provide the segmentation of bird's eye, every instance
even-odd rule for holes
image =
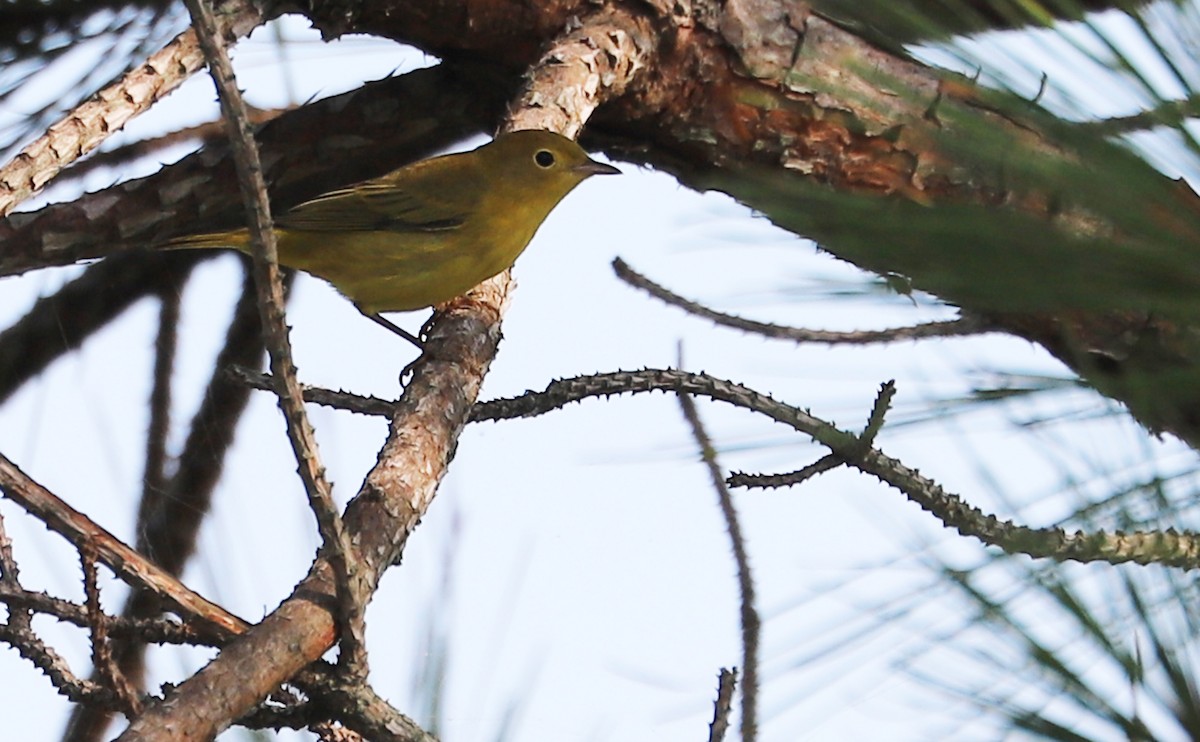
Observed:
[[[534,155],[534,159],[537,165],[542,168],[550,168],[555,162],[555,157],[553,153],[547,150],[540,150]]]

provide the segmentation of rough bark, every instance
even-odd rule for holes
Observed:
[[[598,104],[588,132],[620,156],[657,165],[694,187],[723,189],[836,254],[874,271],[893,270],[1011,333],[1040,342],[1106,393],[1124,401],[1146,426],[1200,444],[1200,409],[1194,303],[1200,279],[1184,270],[1200,231],[1196,197],[1122,150],[1017,98],[982,90],[970,81],[929,69],[800,4],[773,0],[659,0],[601,11],[585,0],[424,0],[372,2],[312,2],[309,15],[326,34],[371,33],[408,42],[485,74],[433,70],[382,83],[284,115],[262,132],[266,173],[279,208],[324,190],[372,175],[496,120],[493,101],[523,69],[535,71],[506,125],[577,133]],[[396,410],[387,444],[345,515],[346,530],[368,569],[362,588],[368,593],[398,556],[434,496],[496,347],[508,285],[503,275],[440,311],[423,359]],[[152,176],[0,223],[2,274],[75,261],[235,222],[237,205],[229,158],[213,149]],[[337,636],[334,584],[327,562],[319,559],[290,599],[129,728],[127,738],[207,739],[330,649]],[[357,132],[356,138],[329,137],[336,130]]]
[[[424,352],[396,408],[388,438],[357,496],[347,507],[343,523],[362,570],[354,587],[365,592],[354,597],[365,606],[384,571],[398,560],[408,539],[432,502],[499,342],[501,320],[511,284],[506,272],[439,310],[431,327]],[[323,555],[290,598],[265,619],[223,650],[220,656],[132,723],[121,739],[156,740],[208,739],[248,711],[278,686],[324,654],[336,639],[336,591],[330,564]],[[653,51],[634,42],[630,17],[626,13],[601,11],[585,18],[578,29],[564,35],[532,70],[526,89],[505,121],[509,129],[548,128],[565,133],[577,132],[603,98],[619,94],[645,65]]]
[[[656,50],[656,62],[622,96],[599,109],[590,129],[615,155],[663,167],[693,187],[723,189],[837,255],[872,271],[907,274],[916,285],[989,320],[998,328],[1041,344],[1101,391],[1124,402],[1146,427],[1200,444],[1200,412],[1194,300],[1200,281],[1189,272],[1190,246],[1200,239],[1200,211],[1194,194],[1084,127],[1067,125],[1025,100],[981,89],[970,80],[936,71],[867,41],[802,4],[770,0],[731,0],[721,5],[703,1],[640,5],[632,14],[631,34]],[[202,155],[145,180],[124,184],[55,210],[11,218],[0,225],[8,250],[0,259],[0,274],[104,254],[114,246],[151,242],[232,216],[229,170]],[[459,80],[470,98],[532,63],[549,38],[592,9],[584,0],[427,2],[315,3],[309,16],[330,37],[354,30],[406,41],[445,58],[482,63],[491,73]],[[308,148],[286,145],[300,156],[266,160],[283,207],[301,182],[323,188],[347,178],[321,175],[332,165],[308,154],[331,144],[319,135]],[[319,104],[283,117],[263,135],[293,127],[280,141],[289,142],[319,110]],[[374,156],[385,136],[365,148],[337,142],[339,168],[353,155],[389,167],[397,161]],[[380,124],[349,126],[336,105],[321,113],[341,128],[377,134]],[[351,95],[356,104],[385,101],[381,87]],[[407,109],[392,109],[386,116],[412,122]]]

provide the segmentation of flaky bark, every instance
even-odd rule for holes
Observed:
[[[1195,194],[1085,127],[1067,125],[1028,101],[982,89],[969,80],[937,71],[875,46],[803,5],[767,0],[731,0],[719,6],[705,2],[657,4],[638,27],[654,37],[660,53],[654,68],[621,98],[598,112],[594,129],[609,134],[613,152],[665,168],[693,187],[723,189],[833,253],[875,272],[902,272],[923,288],[988,319],[995,327],[1040,343],[1102,392],[1124,402],[1145,426],[1200,445],[1200,350],[1195,341],[1199,278],[1191,269],[1191,246],[1200,240],[1200,211]],[[500,64],[523,65],[537,35],[567,22],[583,5],[565,0],[530,5],[496,0],[467,5],[373,4],[354,18],[355,27],[405,40],[444,55],[480,54]],[[329,32],[345,30],[338,19],[316,14]]]
[[[599,109],[591,129],[617,156],[655,164],[694,187],[723,189],[837,255],[872,271],[907,274],[915,285],[988,319],[996,328],[1039,342],[1102,392],[1126,403],[1144,425],[1200,445],[1200,349],[1193,340],[1200,279],[1189,270],[1191,245],[1200,240],[1200,212],[1195,195],[1085,128],[1068,126],[1026,101],[984,90],[964,78],[938,72],[874,45],[804,5],[769,0],[731,0],[719,6],[709,2],[653,3],[630,15],[630,34],[656,50],[656,63],[618,98]],[[229,171],[203,154],[160,173],[53,209],[0,222],[6,249],[0,260],[0,275],[72,261],[236,219]],[[457,79],[467,98],[487,95],[533,61],[548,38],[591,9],[583,0],[440,2],[316,3],[310,17],[325,33],[366,32],[406,41],[444,57],[485,62],[489,74],[470,72]],[[263,134],[269,143],[279,131],[280,155],[267,157],[269,178],[280,207],[320,191],[367,174],[346,175],[346,162],[365,161],[386,168],[399,164],[391,135],[335,106],[315,105],[282,117]],[[307,150],[297,139],[317,115],[343,122],[337,127],[364,133],[369,141],[328,143],[321,134]],[[382,84],[347,96],[361,111],[388,100]],[[386,115],[413,122],[407,108],[394,108]],[[339,148],[335,158],[312,157],[327,145]],[[474,107],[476,125],[487,117]]]
[[[357,597],[364,606],[385,570],[398,560],[406,542],[432,501],[499,342],[499,326],[511,284],[506,272],[442,309],[430,330],[425,352],[393,415],[389,437],[377,462],[345,514],[346,532],[364,571],[355,585],[365,592]],[[335,586],[329,563],[322,557],[288,600],[158,705],[134,721],[121,738],[144,740],[206,740],[248,711],[276,687],[328,651],[336,638]],[[580,28],[559,40],[541,63],[534,67],[527,87],[506,122],[509,128],[548,128],[566,133],[578,131],[601,99],[619,93],[645,65],[650,52],[633,43],[628,15],[603,12],[586,18]]]
[[[1200,278],[1184,270],[1200,228],[1195,196],[1096,136],[1048,116],[1030,103],[980,89],[968,80],[937,72],[869,41],[802,3],[756,0],[652,2],[622,10],[579,0],[426,0],[313,3],[310,17],[327,33],[363,32],[404,40],[464,66],[417,72],[283,115],[261,133],[273,203],[280,209],[326,189],[374,175],[495,121],[494,102],[526,67],[534,70],[504,127],[543,127],[575,135],[596,109],[587,133],[618,155],[655,164],[695,187],[724,189],[839,256],[875,271],[896,271],[999,328],[1040,342],[1105,392],[1125,401],[1146,425],[1200,443],[1200,409],[1194,305]],[[345,529],[365,570],[355,598],[364,604],[430,505],[495,351],[509,284],[503,275],[442,309],[430,332],[426,353],[394,414],[388,440],[345,516]],[[172,235],[239,222],[232,166],[220,149],[212,149],[148,177],[0,223],[0,274],[10,274],[159,243]],[[334,581],[328,563],[319,559],[290,599],[129,728],[127,738],[205,739],[225,727],[329,650],[338,636]],[[84,148],[48,144],[49,163],[27,172],[22,159],[11,192],[14,202]],[[89,137],[104,128],[106,119],[90,117]],[[355,131],[356,137],[329,137],[334,130]]]

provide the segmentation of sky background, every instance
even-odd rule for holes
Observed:
[[[516,740],[701,740],[707,735],[718,670],[741,662],[735,569],[713,491],[674,396],[654,394],[580,403],[536,419],[470,425],[433,507],[368,610],[372,682],[396,707],[424,722],[431,700],[420,670],[447,650],[441,732],[444,740],[491,740],[504,728]],[[881,382],[895,378],[899,392],[878,446],[984,509],[1034,525],[1054,522],[1082,501],[1153,471],[1186,470],[1195,456],[1172,440],[1155,441],[1091,391],[1066,391],[1038,402],[961,408],[944,404],[1011,374],[1063,376],[1066,370],[1036,346],[1003,335],[850,349],[793,344],[747,336],[683,315],[620,283],[608,265],[617,256],[677,293],[750,318],[821,329],[888,328],[955,316],[931,296],[889,294],[875,280],[719,194],[696,194],[666,176],[619,163],[625,175],[587,181],[552,214],[516,266],[517,290],[482,400],[542,388],[552,379],[611,370],[674,366],[681,347],[685,368],[739,381],[853,430],[862,427]],[[933,739],[974,713],[895,668],[918,657],[934,673],[966,672],[928,649],[933,636],[967,620],[964,605],[936,583],[927,563],[933,554],[965,566],[981,560],[982,546],[948,532],[897,492],[842,469],[790,490],[734,493],[752,557],[763,624],[762,740]],[[37,480],[129,542],[140,483],[157,304],[146,299],[0,406],[0,450]],[[308,568],[318,541],[273,398],[259,392],[242,422],[186,583],[252,622],[273,609]],[[326,45],[298,18],[286,18],[236,48],[235,63],[249,103],[266,108],[337,94],[374,79],[436,61],[390,42],[353,37]],[[288,313],[301,382],[392,398],[412,347],[372,324],[322,281],[301,277]],[[200,267],[185,289],[173,417],[177,452],[242,283],[238,262],[229,256]],[[784,428],[719,404],[699,401],[725,470],[790,471],[820,458],[822,451]],[[1043,67],[1078,99],[1049,92],[1048,104],[1110,114],[1123,101],[1047,33],[970,45],[973,55],[1038,54],[1027,76],[1008,83],[1035,87]],[[312,406],[310,413],[339,503],[355,494],[386,436],[386,422]],[[45,679],[11,650],[0,652],[0,712],[15,739],[56,739],[69,709]],[[5,500],[0,502],[26,586],[75,598],[82,593],[76,554]],[[211,81],[199,75],[125,131],[112,145],[216,117]],[[0,321],[8,324],[81,270],[75,266],[0,280]],[[151,652],[155,683],[186,677],[211,653],[169,647]],[[82,675],[88,666],[86,637],[41,620],[36,624]],[[101,170],[87,179],[91,191],[130,175]],[[103,602],[119,611],[125,588],[109,579]],[[906,606],[906,618],[881,627],[883,605]],[[70,64],[95,65],[103,56],[81,50]],[[1075,566],[1063,570],[1084,576],[1112,568]],[[413,331],[426,317],[416,312],[399,320]]]

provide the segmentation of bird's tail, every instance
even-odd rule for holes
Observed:
[[[248,234],[245,229],[220,232],[191,235],[175,238],[164,244],[163,249],[171,250],[178,249],[231,248],[243,251],[248,249],[249,241]]]

